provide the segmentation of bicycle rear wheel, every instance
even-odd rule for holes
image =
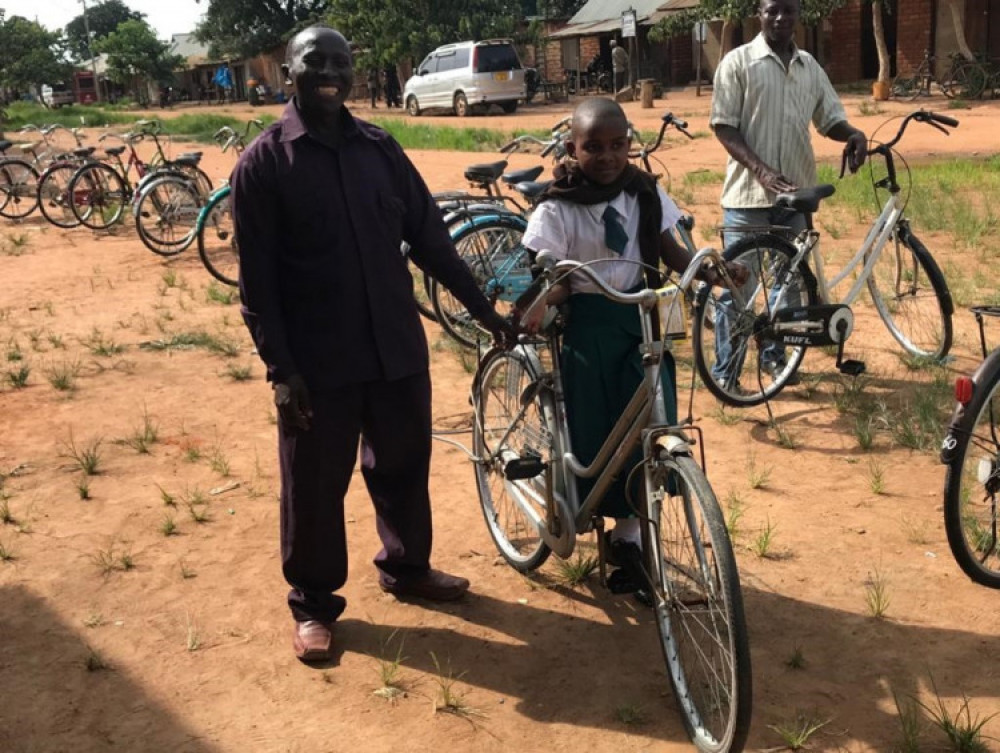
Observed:
[[[742,750],[749,730],[752,708],[752,680],[750,651],[737,566],[720,506],[702,470],[691,457],[679,455],[645,466],[645,489],[649,524],[642,527],[654,602],[654,613],[667,670],[688,733],[698,750],[714,753]]]
[[[805,265],[790,268],[797,249],[788,241],[771,233],[744,237],[731,245],[724,253],[725,260],[741,262],[751,270],[750,280],[737,291],[701,289],[696,297],[694,306],[692,344],[699,376],[713,395],[726,404],[736,406],[757,405],[777,395],[798,368],[804,356],[805,348],[781,346],[762,336],[776,305],[782,308],[812,305],[817,302],[816,280]]]
[[[80,166],[79,163],[69,163],[65,162],[55,164],[46,169],[39,181],[38,191],[39,207],[42,214],[49,222],[58,227],[66,229],[77,227],[80,223],[73,210],[72,203],[72,195],[69,189],[69,185]]]
[[[239,256],[231,207],[229,187],[217,189],[203,211],[197,233],[199,254],[204,265],[211,275],[221,282],[234,286],[238,285],[239,271]]]
[[[10,219],[21,219],[28,216],[38,205],[38,189],[39,173],[31,164],[24,160],[17,158],[7,158],[0,161],[0,216]]]
[[[952,300],[943,275],[926,247],[904,227],[900,226],[882,251],[868,280],[868,287],[879,315],[891,334],[907,352],[915,356],[939,360],[949,352],[952,340]]]
[[[505,295],[508,281],[515,269],[509,269],[512,262],[518,272],[523,272],[530,260],[520,242],[526,227],[525,219],[516,215],[501,215],[482,220],[475,218],[455,231],[453,240],[460,256],[466,263],[480,288],[501,314],[506,313],[511,306],[500,297]],[[431,280],[431,300],[438,322],[447,334],[465,347],[474,348],[491,342],[492,335],[480,326],[459,301],[438,280]]]
[[[105,230],[120,220],[128,202],[129,192],[123,179],[113,168],[102,163],[93,163],[81,167],[70,182],[69,190],[73,200],[70,205],[76,217],[84,226],[94,230]]]
[[[546,521],[548,477],[553,452],[554,410],[550,392],[539,388],[540,368],[531,351],[524,345],[511,351],[492,349],[483,359],[474,381],[474,410],[473,447],[477,488],[481,506],[490,535],[503,558],[518,571],[527,572],[538,568],[549,557],[550,551],[538,532]],[[535,458],[543,467],[541,473],[530,478],[507,479],[507,467],[513,460]]]
[[[994,588],[1000,588],[1000,545],[998,541],[998,492],[1000,488],[1000,370],[1000,359],[992,357],[976,381],[975,395],[967,406],[961,423],[950,435],[956,442],[948,468],[945,485],[944,516],[949,546],[960,567],[974,582]]]
[[[147,185],[135,207],[135,223],[138,234],[144,245],[156,254],[169,257],[180,253],[189,247],[195,238],[195,228],[201,201],[192,181],[186,178],[174,176],[165,176]]]

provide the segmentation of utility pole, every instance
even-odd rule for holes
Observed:
[[[97,102],[100,103],[102,100],[102,96],[100,82],[98,77],[96,61],[94,54],[89,24],[89,20],[87,16],[87,4],[86,0],[80,0],[83,7],[83,16],[88,50],[91,57],[91,66],[94,78],[94,83],[96,91]]]

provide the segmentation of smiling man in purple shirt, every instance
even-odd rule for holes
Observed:
[[[362,474],[375,507],[377,531],[384,546],[375,558],[381,589],[398,596],[452,601],[467,592],[469,581],[429,568],[432,532],[428,480],[431,449],[431,393],[427,344],[413,297],[411,276],[400,250],[401,240],[410,243],[412,260],[446,286],[496,338],[510,334],[509,327],[484,297],[453,246],[428,189],[396,141],[381,129],[353,117],[344,106],[354,78],[350,45],[338,31],[317,25],[300,32],[289,44],[286,67],[297,92],[280,118],[245,151],[232,176],[232,199],[240,256],[243,315],[273,384],[278,414],[281,479],[281,549],[284,575],[291,587],[288,600],[295,622],[293,647],[304,662],[330,658],[332,625],[347,604],[337,592],[348,577],[343,505],[361,442]]]

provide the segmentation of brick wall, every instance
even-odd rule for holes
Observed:
[[[852,0],[847,5],[833,12],[830,17],[832,48],[827,72],[833,83],[851,82],[860,79],[862,74],[862,53],[861,0]]]
[[[934,0],[906,0],[899,5],[900,11],[896,19],[897,29],[896,72],[903,73],[914,70],[920,65],[925,50],[934,48],[931,34],[934,27]]]

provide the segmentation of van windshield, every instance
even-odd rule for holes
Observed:
[[[508,44],[488,45],[478,46],[476,50],[477,73],[483,73],[521,69],[521,65],[513,46]]]
[[[69,91],[69,87],[64,83],[55,83],[50,86],[52,93],[63,93]]]

